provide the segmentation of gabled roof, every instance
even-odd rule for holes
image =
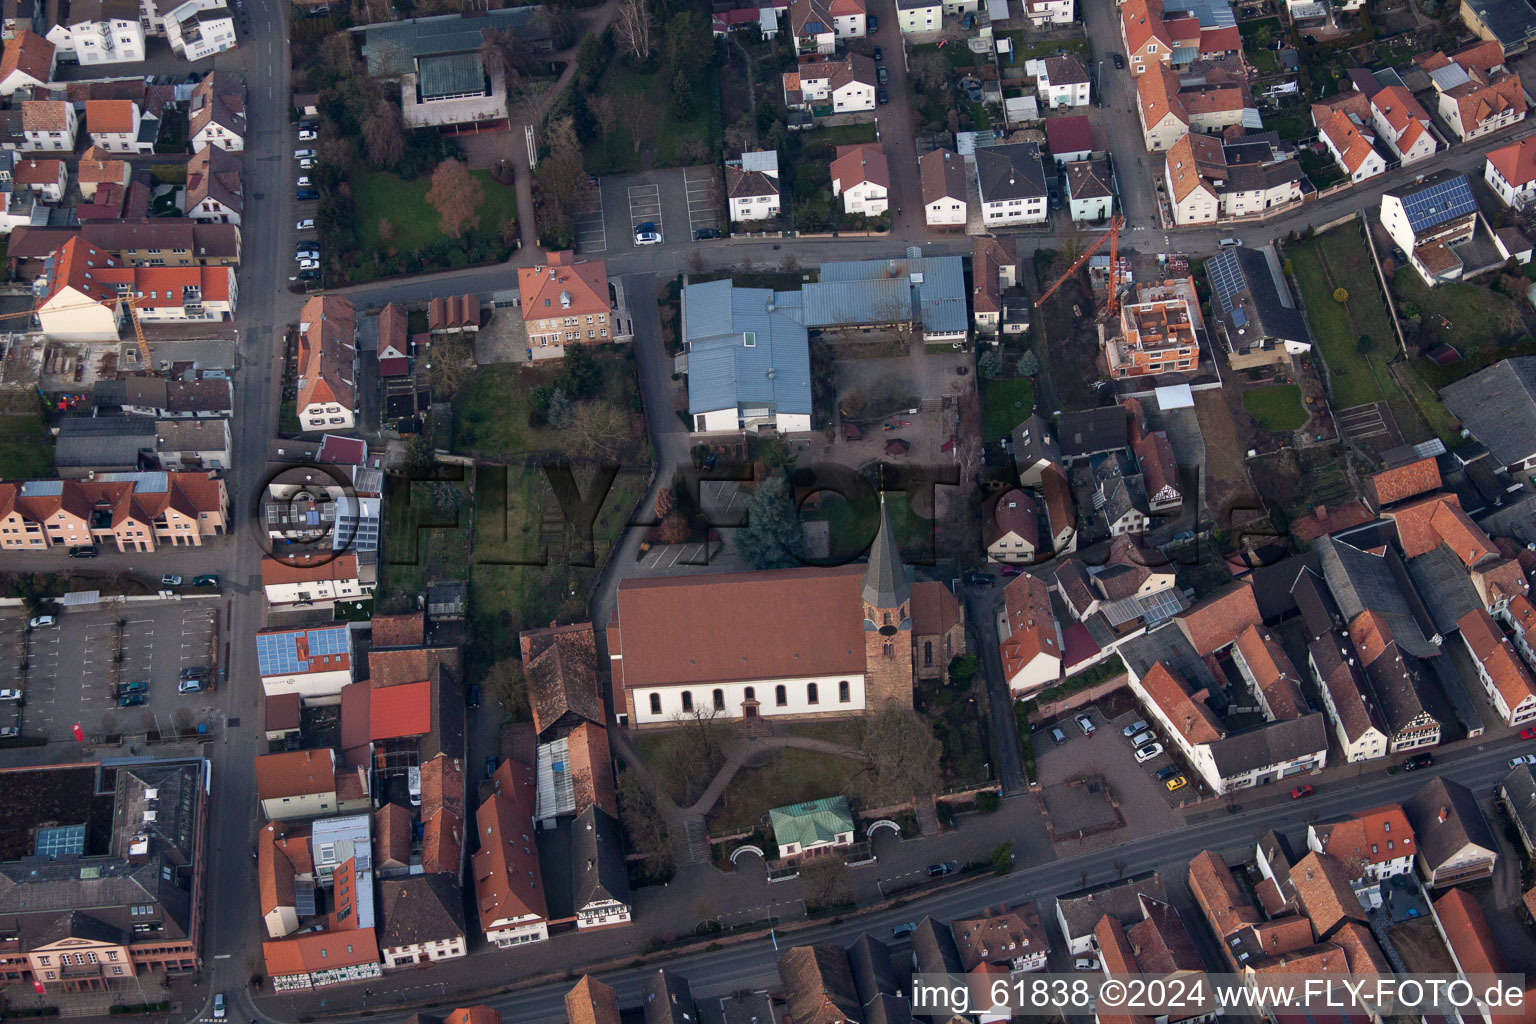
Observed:
[[[243,91],[232,84],[228,76],[214,71],[208,73],[194,89],[190,103],[189,124],[189,135],[195,136],[211,124],[216,124],[238,137],[243,137],[246,130],[245,97]]]
[[[263,943],[264,958],[268,975],[274,978],[306,974],[377,963],[380,957],[374,929],[367,928],[309,933]]]
[[[841,191],[847,191],[866,182],[884,189],[890,189],[889,167],[883,148],[878,144],[839,145],[836,157],[831,164],[830,175]]]
[[[86,128],[93,134],[128,134],[136,131],[135,121],[139,105],[131,100],[94,99],[85,101]]]
[[[1463,975],[1503,973],[1506,969],[1506,962],[1484,914],[1476,899],[1464,889],[1453,888],[1434,901],[1433,909],[1458,967]]]
[[[984,541],[989,545],[1006,536],[1013,535],[1027,542],[1032,549],[1039,548],[1038,525],[1038,507],[1030,491],[1016,488],[998,494],[991,511],[984,523]]]
[[[0,83],[18,71],[40,83],[50,82],[55,47],[48,40],[29,29],[23,29],[5,43],[3,57],[0,61]]]
[[[574,818],[571,825],[571,841],[574,877],[574,905],[578,911],[588,906],[610,900],[627,906],[630,899],[627,865],[625,861],[618,821],[600,807],[594,805]]]
[[[1215,592],[1193,606],[1179,613],[1175,619],[1198,654],[1205,655],[1234,642],[1244,627],[1262,624],[1262,619],[1249,581],[1237,581]]]
[[[381,880],[378,931],[380,946],[385,950],[414,945],[463,939],[465,932],[462,901],[457,876],[450,873],[438,872]]]
[[[1481,607],[1467,613],[1458,623],[1461,634],[1474,656],[1481,662],[1511,712],[1529,698],[1536,696],[1536,683],[1508,639]]]
[[[1378,508],[1428,492],[1440,490],[1441,479],[1436,458],[1429,456],[1368,476],[1366,480],[1366,492]]]
[[[1479,848],[1491,857],[1496,856],[1499,846],[1471,791],[1459,783],[1437,775],[1402,804],[1419,845],[1419,855],[1432,870],[1449,861],[1471,847]]]
[[[944,199],[954,199],[963,202],[967,199],[966,179],[964,161],[958,154],[946,149],[935,149],[921,156],[919,163],[922,197],[925,205]]]
[[[565,996],[566,1013],[569,1024],[620,1024],[620,1013],[617,1000],[612,988],[588,975],[584,975]]]
[[[1048,586],[1038,577],[1025,573],[1016,577],[1005,587],[1003,595],[1008,635],[999,644],[1006,678],[1010,680],[1041,655],[1059,660],[1061,656],[1055,620],[1051,607]]]
[[[535,730],[541,734],[569,714],[600,725],[606,720],[598,690],[597,657],[594,634],[590,622],[526,631],[520,634],[521,655]]]
[[[1354,743],[1373,727],[1385,735],[1386,731],[1379,721],[1377,713],[1367,697],[1366,681],[1352,647],[1341,633],[1331,630],[1309,644],[1309,652],[1338,721],[1350,743]]]
[[[336,787],[334,774],[335,764],[333,752],[329,749],[292,751],[258,756],[254,759],[254,769],[259,801],[333,793]]]
[[[1189,863],[1188,882],[1192,894],[1205,912],[1209,924],[1218,937],[1224,939],[1243,928],[1258,924],[1262,919],[1256,907],[1244,896],[1231,871],[1219,854],[1209,849],[1196,855]]]
[[[1070,153],[1091,152],[1094,148],[1089,118],[1085,115],[1072,115],[1070,116],[1049,118],[1045,122],[1045,130],[1048,149],[1053,155]]]
[[[783,983],[790,1016],[798,1024],[840,1024],[845,1020],[859,1020],[861,1006],[847,955],[841,946],[826,942],[813,945],[795,946],[779,957],[778,970]]]
[[[1192,691],[1183,678],[1159,661],[1142,678],[1140,684],[1170,723],[1192,744],[1205,744],[1214,743],[1227,737],[1226,730],[1205,702],[1208,692],[1204,689]]]
[[[1073,161],[1066,165],[1067,181],[1067,194],[1069,199],[1089,199],[1111,197],[1115,196],[1108,163],[1103,161]]]
[[[300,379],[297,400],[298,408],[335,403],[350,411],[355,402],[355,384],[350,375],[355,352],[356,320],[355,304],[341,296],[326,295],[309,298],[300,312],[301,335],[298,358]],[[209,146],[202,153],[225,152],[217,147]]]
[[[1254,676],[1263,698],[1275,720],[1294,718],[1302,714],[1306,706],[1299,687],[1300,679],[1299,674],[1277,639],[1266,629],[1258,625],[1249,625],[1238,636],[1236,648]]]
[[[211,144],[190,157],[187,163],[186,201],[188,209],[211,199],[235,213],[243,211],[243,193],[242,162],[239,156]]]
[[[978,149],[975,156],[981,198],[984,203],[1004,202],[1015,199],[1044,198],[1048,193],[1038,145],[1031,142],[1024,142]]]
[[[1358,898],[1354,896],[1349,873],[1338,859],[1325,853],[1310,852],[1289,870],[1289,878],[1318,939],[1327,939],[1339,927],[1349,921],[1365,923],[1367,918]]]
[[[483,931],[489,931],[497,921],[547,917],[547,908],[535,840],[534,813],[536,782],[533,768],[507,758],[501,762],[491,780],[493,792],[478,808],[475,817],[480,844],[471,861],[479,919]]]
[[[571,251],[560,251],[547,254],[547,264],[518,268],[518,279],[522,314],[524,321],[601,313],[607,313],[610,309],[608,280],[605,260],[577,259]]]
[[[1447,407],[1502,466],[1514,465],[1536,452],[1536,439],[1529,426],[1536,421],[1536,356],[1523,356],[1503,360],[1444,388],[1440,394]]]
[[[1528,136],[1520,140],[1500,147],[1488,153],[1486,160],[1506,182],[1516,189],[1523,188],[1536,181],[1536,136]]]
[[[1338,859],[1350,873],[1350,878],[1361,878],[1368,866],[1385,864],[1399,858],[1415,856],[1418,849],[1413,830],[1401,805],[1389,804],[1356,812],[1350,818],[1336,822],[1311,825],[1324,852]]]

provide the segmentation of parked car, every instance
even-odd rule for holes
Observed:
[[[472,684],[467,688],[466,697],[466,705],[470,708],[478,708],[481,702],[482,690],[480,684]]]
[[[189,666],[180,670],[179,677],[182,680],[205,679],[209,673],[209,668],[206,666]]]
[[[1132,746],[1138,748],[1155,741],[1156,737],[1154,733],[1150,730],[1144,730],[1131,739]]]
[[[976,23],[976,17],[974,12],[967,12],[962,19],[962,26],[964,30],[969,31],[973,30]]]
[[[310,188],[301,188],[296,193],[296,201],[311,201],[318,200],[319,194],[317,190]]]
[[[14,738],[20,735],[18,727],[11,726],[0,727],[0,738]]]
[[[1426,752],[1414,755],[1406,759],[1402,764],[1402,769],[1406,771],[1412,771],[1431,766],[1434,764],[1434,759],[1432,754]]]
[[[1219,247],[1223,249],[1230,248],[1241,247],[1243,244],[1242,240],[1234,237],[1221,238],[1219,242]]]
[[[226,1015],[225,997],[223,993],[218,993],[214,996],[213,1007],[213,1017],[216,1019],[224,1019]]]
[[[1170,792],[1176,791],[1187,785],[1187,779],[1182,775],[1175,775],[1165,781],[1165,787]]]
[[[485,771],[487,780],[495,774],[498,762],[495,755],[487,755],[485,759]]]
[[[1513,757],[1509,760],[1508,764],[1509,768],[1513,769],[1523,765],[1536,765],[1536,754],[1530,754]]]
[[[296,229],[301,231],[308,230],[313,230],[315,226],[315,222],[313,218],[305,218],[297,222]]]
[[[898,938],[905,937],[915,932],[918,923],[912,922],[906,922],[892,927],[892,938]]]
[[[194,577],[192,581],[192,586],[205,586],[218,587],[218,577],[214,574],[203,574]]]
[[[1080,957],[1075,959],[1074,964],[1074,969],[1078,971],[1095,971],[1099,969],[1099,962],[1097,957]]]
[[[700,240],[717,239],[723,237],[719,228],[700,228],[695,233],[695,239]]]
[[[296,181],[296,187],[304,188],[312,185],[311,178],[307,175],[300,175]]]
[[[36,629],[52,627],[57,625],[57,620],[55,616],[49,615],[44,615],[31,618],[28,624],[28,629]]]
[[[316,160],[312,158],[307,158],[299,160],[299,166],[301,169],[308,170],[315,168],[316,164]]]
[[[994,584],[994,579],[989,573],[977,571],[969,571],[964,574],[964,579],[967,584],[986,586],[990,586]]]
[[[302,148],[294,150],[294,158],[299,160],[306,159],[314,159],[317,155],[316,150],[308,148]]]
[[[191,679],[183,679],[178,682],[178,694],[198,693],[202,692],[204,680],[196,678]]]
[[[20,701],[22,698],[22,691],[18,689],[10,688],[6,689],[0,689],[0,701],[11,702]]]
[[[300,129],[298,137],[300,141],[315,141],[318,136],[316,131],[309,129]]]
[[[298,124],[299,130],[307,130],[318,131],[320,124],[318,120],[310,119],[301,119]]]
[[[1150,724],[1145,720],[1140,719],[1123,728],[1122,733],[1128,739],[1148,729]]]
[[[141,693],[132,693],[122,695],[118,700],[118,707],[123,708],[142,706],[146,703],[146,696]]]
[[[883,86],[877,87],[877,103],[882,104],[889,104],[889,95],[887,89]]]
[[[1058,744],[1065,743],[1068,738],[1067,734],[1058,726],[1054,726],[1049,729],[1049,734],[1053,741]]]
[[[95,558],[99,553],[98,549],[94,546],[90,545],[72,546],[68,552],[69,557],[74,558]]]
[[[867,33],[872,34],[878,31],[878,20],[876,16],[870,13],[867,18]]]
[[[1521,739],[1526,740],[1536,739],[1536,727],[1527,727],[1521,731],[1520,736]]]
[[[183,578],[180,575],[168,574],[161,577],[160,582],[162,586],[172,587],[181,586],[183,582]]]
[[[877,68],[877,84],[884,85],[888,83],[888,70],[883,64]]]
[[[1139,748],[1135,751],[1135,757],[1138,763],[1144,763],[1153,759],[1163,753],[1163,748],[1161,744],[1154,742]]]
[[[296,278],[298,280],[307,282],[310,281],[315,281],[320,279],[320,272],[316,269],[306,269],[300,271]]]
[[[147,692],[148,684],[146,681],[134,681],[120,684],[118,688],[118,696],[131,693],[143,693]]]
[[[1314,788],[1309,783],[1292,788],[1291,793],[1292,799],[1301,799],[1309,796],[1314,793]]]
[[[318,271],[320,265],[318,259],[304,258],[299,261],[300,269],[306,271]]]
[[[1096,727],[1093,723],[1089,715],[1085,713],[1075,716],[1075,721],[1085,736],[1092,736],[1096,731]]]
[[[654,222],[647,221],[636,226],[635,233],[635,245],[647,245],[660,244],[663,239]]]
[[[946,876],[954,872],[958,867],[958,863],[954,861],[938,863],[927,866],[927,872],[929,877],[941,877]]]
[[[1125,69],[1125,59],[1123,55],[1117,52],[1110,55],[1116,69]]]
[[[874,47],[873,54],[873,59],[877,62],[883,62],[883,48],[878,45]]]

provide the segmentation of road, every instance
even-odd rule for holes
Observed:
[[[949,892],[915,899],[902,907],[778,935],[778,948],[824,940],[848,945],[863,931],[886,938],[892,926],[929,915],[947,921],[1002,903],[1040,900],[1042,915],[1050,914],[1053,895],[1120,878],[1120,862],[1129,865],[1130,874],[1159,867],[1172,888],[1183,888],[1187,864],[1200,850],[1217,849],[1233,861],[1251,852],[1257,831],[1270,827],[1297,838],[1312,820],[1342,817],[1361,807],[1403,800],[1436,773],[1452,778],[1477,792],[1486,792],[1506,774],[1510,744],[1475,748],[1453,762],[1443,763],[1429,771],[1376,777],[1354,784],[1322,789],[1311,799],[1294,803],[1280,786],[1255,792],[1235,814],[1224,813],[1216,803],[1206,818],[1171,832],[1134,839],[1110,849],[1021,870],[1004,877],[987,877]],[[779,987],[775,947],[766,938],[738,946],[684,955],[601,973],[599,978],[616,989],[621,1007],[640,1004],[640,986],[661,963],[690,980],[695,998],[701,1001],[756,987]],[[572,982],[562,980],[520,991],[487,996],[483,1001],[501,1014],[504,1024],[527,1024],[564,1019],[563,997]],[[369,1024],[370,1017],[330,1018],[338,1024]],[[429,1010],[441,1014],[456,1003]]]

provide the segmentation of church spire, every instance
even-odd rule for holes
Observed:
[[[909,589],[898,547],[888,520],[883,490],[880,497],[880,517],[877,535],[871,547],[862,590],[863,601],[874,608],[893,609],[905,605],[909,597]]]

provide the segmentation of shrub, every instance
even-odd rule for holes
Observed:
[[[1001,799],[997,792],[988,790],[977,794],[976,803],[976,808],[979,812],[989,814],[994,813],[1000,809]]]

